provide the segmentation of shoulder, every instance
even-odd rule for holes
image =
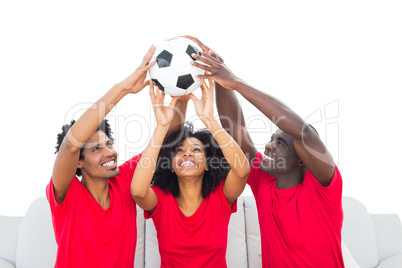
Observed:
[[[132,178],[136,167],[140,158],[141,158],[141,154],[138,154],[118,167],[119,171],[119,174],[115,177],[118,178],[124,178],[126,182],[131,183]]]
[[[135,169],[141,157],[141,154],[139,154],[126,161],[121,165],[119,167],[120,172],[130,171],[134,172]]]
[[[268,179],[273,179],[275,178],[271,175],[267,173],[260,168],[260,164],[262,160],[263,156],[260,152],[257,152],[257,155],[251,165],[251,171],[248,177],[248,181],[247,182],[250,186],[254,184],[254,183],[258,183],[261,179],[261,178]]]
[[[75,175],[73,179],[74,180],[72,180],[68,189],[65,197],[61,205],[56,200],[54,188],[53,184],[53,180],[52,177],[46,188],[46,195],[51,208],[53,212],[67,206],[67,204],[72,204],[73,200],[77,200],[80,196],[80,189],[84,187],[77,177]]]
[[[327,186],[322,186],[320,183],[313,175],[308,169],[305,176],[305,177],[302,183],[305,187],[305,189],[309,189],[309,192],[315,192],[319,198],[326,202],[337,203],[341,202],[342,197],[343,185],[342,177],[339,170],[337,166],[335,166],[334,174],[332,178],[331,183]]]

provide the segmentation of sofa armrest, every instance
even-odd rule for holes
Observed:
[[[392,256],[400,254],[402,255],[402,227],[401,222],[397,214],[371,214],[372,219],[375,227],[376,241],[379,260],[380,262]]]
[[[343,204],[344,218],[342,232],[342,238],[356,262],[361,267],[376,267],[378,264],[378,256],[376,243],[375,228],[371,216],[361,202],[351,197],[343,196],[342,200]]]
[[[0,216],[0,259],[3,259],[3,263],[5,261],[16,264],[16,251],[18,239],[18,235],[19,227],[23,218],[23,217]],[[3,267],[1,262],[0,268]]]
[[[13,264],[12,263],[0,258],[0,268],[15,268],[15,265]]]
[[[391,268],[402,267],[402,254],[398,254],[400,255],[395,255],[391,257],[387,258],[383,260],[382,260],[376,268]]]

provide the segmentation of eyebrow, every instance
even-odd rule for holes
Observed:
[[[282,138],[278,137],[278,140],[282,141],[286,146],[287,144],[287,142]]]
[[[88,148],[91,149],[92,149],[99,146],[103,146],[101,145],[103,144],[99,143],[94,145],[90,147]],[[107,139],[105,143],[106,145],[110,142],[112,142],[112,139]],[[87,148],[89,147],[84,147]]]
[[[88,149],[92,149],[91,150],[95,148],[96,147],[100,146],[102,144],[96,144],[94,145]]]

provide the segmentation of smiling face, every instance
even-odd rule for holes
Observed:
[[[195,137],[190,137],[186,139],[176,148],[174,157],[173,158],[173,168],[178,178],[183,177],[188,177],[193,176],[202,178],[204,174],[207,169],[206,158],[206,152],[203,143]]]
[[[260,164],[260,168],[267,173],[276,176],[282,174],[286,174],[291,172],[295,169],[301,167],[300,163],[300,159],[295,150],[293,137],[279,129],[272,136],[270,141],[265,147],[264,155]]]
[[[117,153],[113,146],[113,141],[107,137],[107,135],[102,131],[96,131],[91,137],[84,146],[83,155],[83,159],[79,159],[78,168],[80,168],[84,178],[97,178],[108,179],[114,177],[119,174],[119,170],[117,166]]]

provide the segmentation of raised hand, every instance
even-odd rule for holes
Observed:
[[[156,60],[150,63],[151,62],[149,62],[153,55],[156,49],[156,48],[153,44],[151,47],[143,58],[142,62],[138,68],[136,69],[134,73],[133,73],[120,83],[124,90],[128,93],[137,93],[143,89],[143,88],[149,84],[149,82],[145,81],[148,69],[152,67],[156,62]]]
[[[194,54],[191,55],[197,60],[203,63],[199,63],[192,60],[191,64],[197,67],[206,71],[205,75],[198,75],[197,77],[201,79],[211,79],[225,88],[233,90],[236,86],[241,80],[232,73],[229,69],[223,62],[216,58],[204,52],[201,52],[201,56]]]
[[[201,88],[202,92],[202,96],[199,100],[195,95],[191,94],[189,95],[194,104],[195,108],[197,114],[204,123],[206,123],[205,119],[210,121],[213,118],[214,114],[214,88],[215,90],[214,84],[212,80],[208,79],[208,85],[204,79],[202,79],[202,84]]]
[[[187,35],[182,36],[193,41],[198,45],[199,45],[202,50],[206,53],[207,53],[221,62],[224,62],[222,57],[217,53],[209,47],[203,43],[197,38]]]
[[[165,126],[169,126],[173,119],[175,108],[176,101],[178,100],[178,97],[173,97],[170,104],[168,106],[164,106],[164,102],[165,94],[156,87],[155,88],[152,82],[149,83],[150,87],[150,96],[154,111],[156,119],[158,125]]]

